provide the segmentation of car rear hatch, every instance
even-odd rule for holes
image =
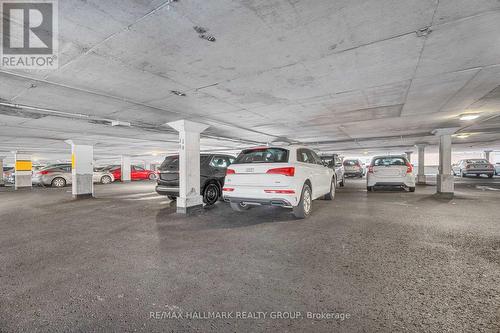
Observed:
[[[290,186],[295,170],[293,166],[288,163],[288,158],[289,150],[281,148],[257,148],[245,150],[241,153],[233,164],[229,166],[226,176],[226,184],[233,186],[238,186],[252,188],[284,188]]]
[[[164,161],[161,165],[159,169],[159,176],[158,183],[164,183],[177,186],[179,185],[179,156],[167,156]]]
[[[488,161],[484,160],[468,160],[467,163],[466,169],[476,171],[480,171],[478,170],[485,171],[492,171],[493,169]]]
[[[388,157],[378,158],[374,160],[374,162],[370,168],[369,172],[377,177],[384,178],[392,178],[405,177],[407,173],[412,171],[412,166],[402,157]]]

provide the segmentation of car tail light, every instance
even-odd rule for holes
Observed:
[[[295,173],[295,168],[293,167],[285,167],[281,168],[278,168],[270,169],[265,173],[270,174],[279,174],[292,177]]]
[[[223,191],[226,192],[233,192],[234,190],[234,188],[228,188],[227,187],[223,188]]]
[[[45,175],[49,173],[49,171],[47,170],[43,170],[45,171],[39,171],[38,173],[41,175]]]
[[[412,173],[413,171],[413,166],[408,162],[406,163],[407,169],[406,173]]]
[[[368,173],[374,173],[374,171],[373,166],[369,166],[368,169]]]
[[[235,170],[233,169],[227,169],[226,171],[226,175],[232,174],[236,174]]]
[[[295,190],[277,190],[268,189],[264,190],[265,193],[269,193],[282,194],[295,194]]]

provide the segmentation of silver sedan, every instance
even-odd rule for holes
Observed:
[[[33,173],[32,178],[32,183],[36,185],[58,187],[64,187],[68,185],[72,184],[72,179],[71,164],[57,164],[48,166]],[[93,176],[93,182],[96,183],[108,184],[114,182],[114,176],[110,172],[106,171],[94,171]]]

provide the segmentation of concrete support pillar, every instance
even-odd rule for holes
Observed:
[[[491,163],[490,156],[490,152],[491,154],[492,150],[485,150],[484,152],[484,156],[487,161]]]
[[[0,187],[4,187],[5,185],[3,172],[4,162],[5,156],[0,156]]]
[[[200,133],[210,126],[185,120],[184,120],[175,121],[167,124],[179,132],[179,141],[180,145],[179,156],[179,196],[177,199],[177,212],[184,214],[199,210],[203,207],[203,200],[200,191]]]
[[[130,182],[131,180],[131,161],[130,156],[123,155],[121,158],[121,182]]]
[[[412,163],[411,158],[413,151],[408,151],[406,152],[405,153],[407,158],[410,163]]]
[[[30,188],[32,187],[32,164],[31,155],[17,152],[15,152],[15,189]],[[2,171],[3,173],[3,168]]]
[[[418,150],[418,165],[417,180],[417,184],[421,184],[422,185],[426,184],[425,167],[425,144],[417,144],[416,146]]]
[[[439,172],[437,176],[437,193],[447,196],[453,196],[454,190],[454,177],[451,171],[451,155],[452,139],[450,133],[445,135],[441,135],[439,139]]]
[[[74,199],[87,198],[91,198],[94,196],[93,175],[93,146],[89,144],[85,144],[71,140],[65,142],[71,145],[72,153],[71,157],[72,165],[72,194]]]

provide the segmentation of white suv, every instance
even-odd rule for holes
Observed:
[[[411,192],[415,192],[415,177],[413,173],[413,167],[409,162],[405,156],[401,156],[377,156],[373,158],[367,172],[367,190],[372,191],[376,186],[385,187],[392,186],[406,188]]]
[[[312,207],[312,200],[322,197],[331,201],[335,195],[335,185],[334,170],[324,166],[319,156],[309,148],[295,146],[277,147],[260,147],[243,150],[232,165],[227,169],[223,193],[224,200],[230,202],[232,208],[237,211],[243,211],[253,206],[268,205],[292,208],[294,215],[298,218],[305,218],[310,215]]]

